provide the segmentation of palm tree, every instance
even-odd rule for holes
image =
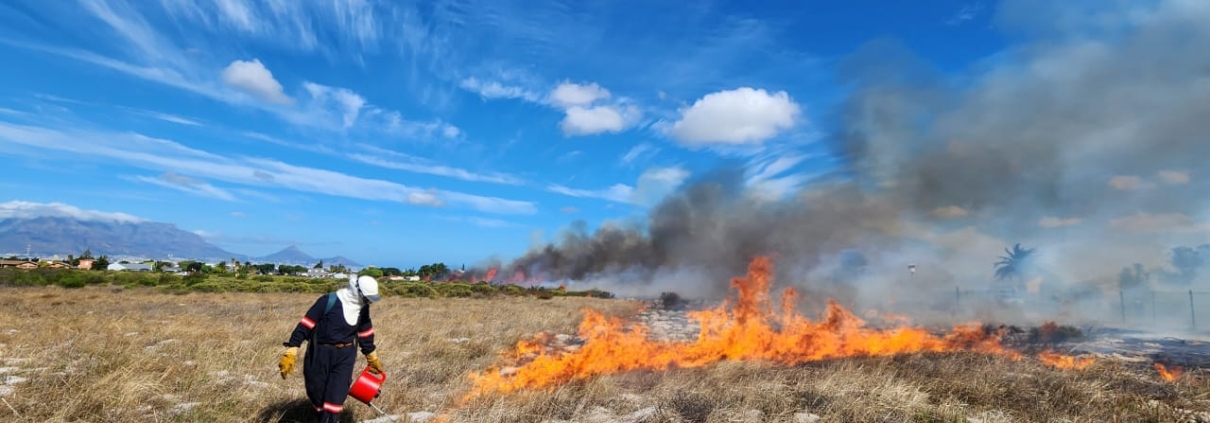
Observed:
[[[1000,260],[994,264],[995,270],[995,278],[1001,281],[1008,280],[1013,281],[1022,278],[1028,264],[1028,260],[1035,251],[1035,249],[1025,249],[1021,248],[1020,244],[1016,243],[1011,249],[1005,248],[1006,255],[999,257]]]

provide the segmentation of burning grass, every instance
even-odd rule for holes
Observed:
[[[473,375],[474,387],[467,400],[479,395],[549,387],[580,379],[635,370],[665,370],[673,368],[697,368],[723,361],[768,361],[783,365],[792,365],[828,359],[898,355],[908,353],[969,351],[1003,356],[1013,360],[1021,359],[1021,353],[1004,347],[1001,341],[1005,331],[989,332],[979,322],[954,326],[949,333],[937,334],[904,324],[905,318],[890,315],[886,320],[901,322],[888,328],[871,328],[865,321],[835,302],[829,301],[823,320],[815,322],[797,313],[797,291],[789,287],[783,292],[779,306],[775,309],[770,295],[772,263],[767,257],[757,257],[751,262],[747,276],[731,280],[731,285],[737,292],[733,307],[726,303],[714,309],[691,312],[689,316],[698,322],[700,332],[695,340],[684,342],[653,340],[647,335],[651,328],[640,324],[627,327],[622,319],[608,318],[593,310],[586,310],[578,333],[586,342],[574,351],[548,347],[550,339],[546,335],[520,342],[512,353],[506,356],[506,365],[516,369],[505,373],[499,366]],[[1039,357],[1042,362],[1061,368],[1084,368],[1094,363],[1091,357],[1075,358],[1045,350]],[[1070,335],[1060,331],[1055,323],[1047,323],[1034,337],[1048,343]]]
[[[836,307],[819,323],[775,312],[767,295],[749,306],[698,311],[709,332],[694,342],[665,344],[640,337],[643,328],[626,323],[642,308],[638,302],[587,298],[500,297],[492,300],[388,298],[374,308],[381,357],[390,374],[378,404],[391,413],[434,412],[453,422],[756,422],[1129,421],[1133,422],[1210,421],[1210,386],[1199,370],[1103,359],[1085,363],[1085,357],[1073,357],[1068,370],[1044,363],[1045,354],[1021,357],[994,342],[998,332],[971,328],[950,333],[866,328]],[[93,422],[193,421],[274,422],[307,415],[300,373],[282,381],[275,371],[280,345],[315,294],[163,294],[150,289],[0,288],[0,375],[9,391],[0,390],[0,419],[24,422],[88,421]],[[598,370],[549,379],[548,384],[517,384],[513,390],[483,390],[483,380],[506,381],[537,371],[532,362],[553,366],[575,364]],[[373,411],[351,399],[346,404],[349,421],[376,417]],[[500,350],[513,359],[530,358],[511,369],[501,369]],[[636,352],[647,354],[643,365],[616,363]],[[737,350],[719,342],[728,339],[756,347]],[[838,345],[804,350],[807,340]],[[795,333],[794,343],[776,339]],[[1059,332],[1041,327],[1038,334]],[[546,362],[534,359],[546,351]]]

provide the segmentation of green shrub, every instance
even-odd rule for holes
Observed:
[[[197,273],[192,273],[184,277],[183,276],[183,281],[186,286],[191,286],[200,284],[206,281],[207,277],[204,273],[199,272]]]
[[[266,275],[258,275],[253,278],[253,280],[260,282],[274,282],[275,280],[272,276]]]
[[[161,273],[157,285],[163,286],[170,285],[178,284],[182,281],[181,277],[174,274],[168,273]]]
[[[198,292],[219,293],[227,292],[231,291],[232,285],[214,281],[203,281],[195,284],[188,285],[189,290]],[[186,280],[190,279],[186,276]]]
[[[407,282],[399,284],[391,284],[385,292],[403,297],[414,298],[435,298],[439,296],[439,293],[427,283],[417,282]]]
[[[474,293],[483,294],[494,294],[498,292],[497,288],[484,281],[469,285]]]
[[[441,296],[448,297],[469,297],[474,296],[475,292],[471,284],[464,283],[438,283],[433,285],[434,287]]]
[[[87,284],[86,277],[77,273],[64,275],[58,278],[57,284],[65,288],[82,288]]]
[[[525,292],[524,288],[514,284],[507,284],[500,288],[499,287],[499,292],[509,295],[523,295]]]
[[[568,291],[564,293],[555,293],[558,295],[573,297],[586,297],[608,299],[614,298],[613,294],[609,292],[596,289],[592,289],[584,291]]]

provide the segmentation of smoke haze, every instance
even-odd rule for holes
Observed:
[[[961,75],[942,74],[893,41],[875,41],[848,56],[836,69],[850,96],[826,120],[827,142],[841,159],[841,168],[782,201],[758,201],[746,186],[744,168],[726,168],[696,178],[653,208],[646,221],[629,226],[608,224],[590,234],[583,223],[574,225],[559,239],[500,266],[502,276],[516,269],[552,280],[583,281],[627,295],[653,295],[670,290],[695,296],[717,297],[727,293],[729,278],[741,275],[752,255],[773,254],[780,282],[805,289],[804,299],[817,295],[837,296],[860,305],[884,305],[913,296],[921,305],[953,297],[954,288],[985,289],[992,280],[993,262],[1016,242],[1036,250],[1034,265],[1050,292],[1072,292],[1081,286],[1117,283],[1119,270],[1134,263],[1162,266],[1171,247],[1203,244],[1209,239],[1207,165],[1210,151],[1210,2],[1191,0],[1147,2],[1063,2],[1020,0],[1000,3],[994,22],[1013,45]],[[909,262],[919,267],[915,276],[906,272]]]

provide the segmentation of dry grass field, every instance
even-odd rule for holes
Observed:
[[[1102,360],[1083,370],[1059,370],[1029,358],[1013,360],[1000,356],[958,352],[817,361],[788,367],[759,362],[723,362],[695,369],[629,372],[577,380],[542,390],[486,395],[463,401],[471,386],[469,375],[492,367],[518,341],[541,331],[574,334],[587,306],[611,316],[629,317],[640,311],[642,305],[632,301],[583,298],[406,299],[389,297],[373,308],[377,338],[388,378],[377,405],[406,422],[408,413],[431,412],[450,422],[1154,422],[1210,421],[1210,400],[1210,387],[1200,372],[1192,369],[1172,383],[1159,379],[1149,364]],[[308,421],[301,371],[282,381],[275,368],[281,345],[316,294],[165,294],[143,289],[38,287],[0,289],[0,420],[22,422],[269,422]],[[378,418],[376,412],[351,398],[346,403],[347,422]]]

